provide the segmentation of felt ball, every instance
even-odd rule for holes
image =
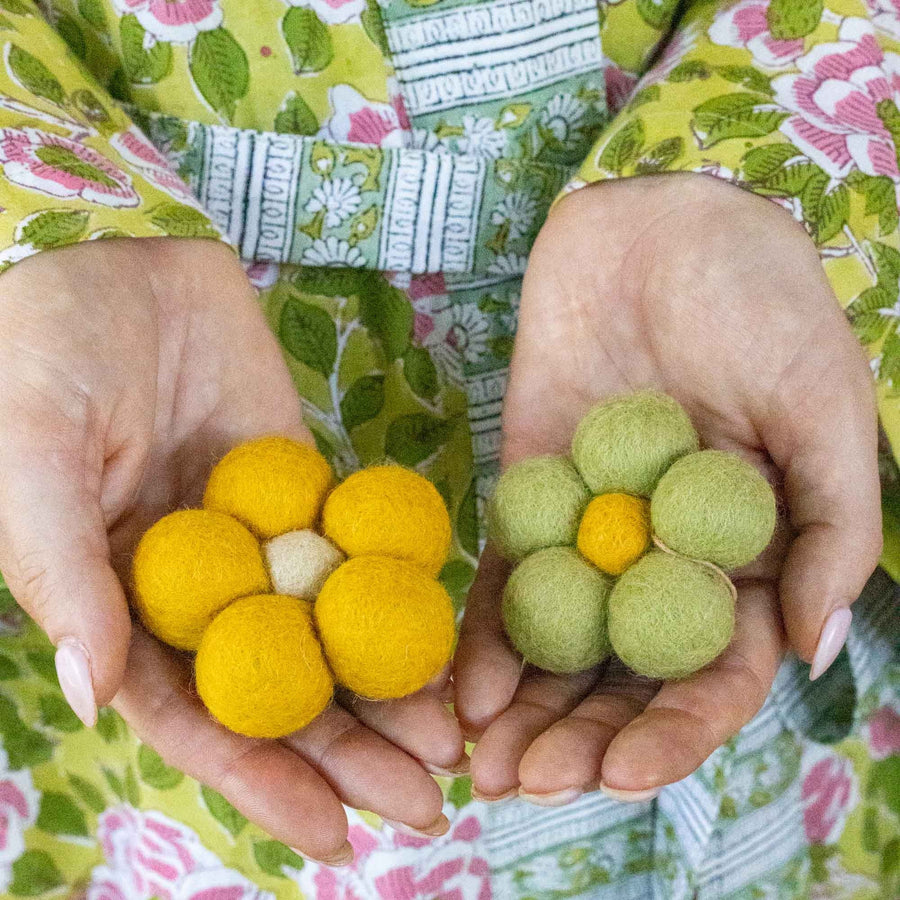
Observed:
[[[156,522],[142,537],[135,552],[132,571],[134,604],[147,628],[162,641],[180,649],[195,650],[199,644],[203,631],[219,611],[240,597],[269,590],[269,580],[259,544],[251,532],[231,516],[207,510],[181,510],[168,515]]]
[[[577,426],[572,443],[572,456],[577,469],[593,494],[622,492],[649,497],[664,473],[677,459],[700,448],[698,436],[685,411],[673,398],[655,391],[641,391],[632,394],[613,398],[594,407]]]
[[[333,692],[333,680],[314,629],[310,604],[297,598],[269,594],[246,597],[233,603],[217,616],[203,635],[195,662],[196,681],[198,693],[212,715],[230,730],[253,738],[279,738],[305,727],[329,705]]]
[[[546,670],[561,674],[582,671],[602,662],[611,652],[607,626],[607,606],[611,582],[570,547],[555,547],[540,550],[524,559],[512,572],[503,594],[502,613],[508,637],[526,661]]]
[[[539,456],[523,460],[511,466],[501,475],[488,505],[487,514],[489,534],[501,553],[511,559],[520,559],[537,550],[548,547],[570,545],[575,542],[580,518],[590,498],[589,490],[570,461],[558,456]]]
[[[712,562],[723,568],[732,569],[749,563],[763,551],[771,539],[775,529],[777,514],[774,492],[768,482],[753,466],[731,453],[713,450],[706,450],[685,457],[673,465],[660,481],[651,501],[651,519],[655,534],[670,549],[682,555]]]
[[[622,661],[638,674],[654,678],[669,679],[685,677],[713,661],[728,645],[734,629],[734,598],[729,582],[723,574],[702,563],[653,549],[626,571],[616,582],[609,599],[609,633],[613,649]]]
[[[589,504],[582,517],[577,536],[577,547],[583,556],[603,571],[613,576],[619,576],[647,550],[650,543],[650,528],[649,505],[646,500],[629,494],[611,493],[595,497]]]
[[[351,475],[332,492],[326,501],[322,520],[324,533],[349,556],[385,556],[418,564],[430,574],[437,575],[446,561],[450,547],[452,532],[449,515],[440,493],[427,479],[417,473],[399,466],[384,465],[365,468]]]
[[[376,700],[403,697],[420,689],[449,662],[455,634],[454,612],[450,598],[439,582],[427,576],[419,565],[389,557],[361,556],[347,561],[328,578],[315,604],[315,619],[327,658],[338,682],[363,697]]]
[[[277,593],[311,600],[315,598],[328,577],[345,559],[344,554],[327,539],[310,530],[288,532],[271,539],[263,546],[273,587]]]
[[[208,482],[203,501],[204,508],[231,514],[263,539],[291,531],[311,528],[318,520],[323,500],[333,481],[333,473],[327,461],[310,445],[278,436],[259,438],[235,447],[214,467]]]

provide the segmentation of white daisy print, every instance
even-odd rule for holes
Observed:
[[[496,129],[493,120],[485,117],[465,116],[462,123],[465,134],[458,141],[460,151],[470,155],[493,158],[499,158],[503,153],[506,147],[506,136],[504,132]]]
[[[365,257],[359,249],[351,246],[346,240],[340,240],[334,236],[330,236],[324,239],[317,239],[304,252],[301,259],[301,263],[309,266],[332,267],[345,267],[359,268],[365,264]]]
[[[524,274],[527,264],[527,258],[524,254],[508,253],[499,256],[491,263],[487,270],[489,274],[496,275],[506,275],[511,276]]]
[[[516,191],[503,198],[491,212],[491,223],[499,226],[506,223],[508,227],[508,234],[510,239],[515,239],[524,235],[529,231],[535,219],[537,211],[537,201],[534,195],[525,191]]]
[[[476,363],[487,353],[488,345],[489,322],[487,318],[475,304],[461,304],[452,306],[451,315],[451,324],[448,330],[446,340],[462,357],[467,363]]]
[[[337,178],[326,181],[315,189],[305,208],[307,212],[316,213],[322,210],[326,211],[324,222],[325,226],[331,228],[339,225],[357,211],[361,204],[360,189],[348,178]]]
[[[539,119],[540,123],[545,129],[549,130],[560,143],[579,139],[581,135],[581,129],[587,112],[587,108],[584,102],[570,94],[556,94],[550,100],[540,115]]]

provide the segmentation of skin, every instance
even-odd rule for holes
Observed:
[[[465,763],[460,727],[445,706],[446,678],[401,701],[377,704],[346,697],[302,731],[280,741],[251,740],[230,733],[212,720],[190,689],[190,660],[156,641],[130,618],[122,581],[138,538],[153,521],[177,506],[198,505],[210,467],[233,445],[260,434],[279,433],[312,440],[302,423],[298,395],[240,264],[225,246],[209,241],[157,239],[95,242],[47,252],[22,261],[0,277],[0,566],[14,595],[56,644],[71,637],[87,648],[97,703],[111,703],[166,761],[217,790],[274,837],[316,859],[347,862],[347,823],[342,802],[435,834],[446,830],[440,791],[424,766],[447,768]]]
[[[738,574],[738,624],[732,645],[712,666],[684,680],[660,685],[635,680],[616,665],[564,678],[525,668],[504,637],[498,608],[508,569],[489,548],[471,593],[455,662],[456,709],[468,737],[479,740],[471,760],[474,789],[488,800],[517,791],[536,802],[563,803],[588,790],[648,791],[683,778],[754,716],[765,700],[786,647],[811,662],[824,623],[832,610],[852,604],[877,563],[881,547],[876,411],[868,366],[830,287],[811,239],[782,208],[720,181],[691,174],[602,183],[571,194],[554,208],[535,246],[524,281],[517,337],[503,413],[502,464],[540,453],[566,453],[575,426],[587,410],[602,397],[643,387],[663,389],[685,405],[706,446],[737,452],[761,469],[779,492],[784,515],[777,538],[762,557]]]

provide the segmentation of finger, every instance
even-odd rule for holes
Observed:
[[[154,748],[166,762],[216,790],[246,816],[278,840],[317,860],[338,862],[348,861],[347,822],[341,803],[327,782],[295,752],[279,742],[247,739],[225,729],[211,718],[190,688],[190,666],[186,658],[165,648],[136,626],[124,684],[112,703],[142,740]]]
[[[812,675],[817,676],[832,662],[844,640],[850,617],[845,611],[856,600],[878,562],[882,543],[879,477],[877,457],[877,419],[871,375],[852,332],[835,304],[833,314],[812,335],[816,351],[805,354],[780,385],[777,401],[760,430],[772,458],[784,473],[784,489],[792,527],[797,532],[782,570],[780,589],[785,625],[792,648],[807,662],[816,662]],[[839,610],[832,624],[838,627],[825,628],[829,617]],[[836,388],[835,371],[841,374]]]
[[[679,780],[694,772],[713,751],[733,736],[759,711],[767,696],[782,656],[783,635],[774,585],[764,582],[748,582],[740,585],[734,638],[725,653],[707,668],[683,680],[665,683],[642,713],[622,729],[609,745],[602,763],[602,786],[616,792],[645,792]]]
[[[598,670],[594,669],[576,675],[562,676],[535,670],[526,670],[512,703],[487,729],[473,751],[471,767],[473,787],[483,798],[499,798],[519,788],[519,764],[530,744],[544,731],[561,718],[567,715],[591,689],[598,679]]]
[[[110,701],[121,684],[129,646],[131,625],[125,593],[112,567],[104,517],[99,500],[99,485],[92,485],[87,465],[69,456],[66,437],[61,434],[37,447],[24,435],[8,429],[0,442],[0,567],[14,596],[57,646],[57,664],[62,690],[75,713],[88,727],[96,722],[96,706]]]
[[[340,706],[334,705],[302,730],[284,739],[284,743],[298,753],[321,774],[344,803],[355,808],[369,810],[392,822],[398,822],[428,836],[444,834],[450,825],[442,814],[443,796],[437,784],[415,759],[365,726]]]
[[[535,739],[525,752],[519,765],[520,796],[539,805],[555,806],[574,800],[583,793],[598,788],[601,777],[601,767],[606,750],[614,738],[624,727],[641,713],[659,688],[659,682],[642,678],[631,673],[615,659],[606,669],[598,686],[566,716],[553,724]]]
[[[502,590],[509,572],[508,565],[489,544],[483,553],[476,577],[469,594],[454,660],[453,678],[456,714],[467,737],[474,741],[507,708],[515,693],[522,667],[522,660],[506,639],[501,613]]]

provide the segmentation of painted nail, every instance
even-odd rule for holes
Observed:
[[[55,664],[59,682],[64,696],[73,711],[86,727],[93,727],[97,720],[97,709],[93,687],[88,654],[83,645],[74,639],[66,638],[59,643],[55,656]]]
[[[537,806],[546,807],[559,807],[570,804],[582,796],[583,792],[582,788],[570,788],[553,792],[543,793],[532,793],[519,790],[519,798],[524,801]]]
[[[607,796],[620,802],[631,803],[647,802],[657,797],[662,789],[660,787],[636,791],[616,789],[601,783],[600,790]]]
[[[853,614],[849,608],[840,608],[833,611],[829,616],[822,629],[811,666],[809,677],[811,681],[816,680],[832,665],[845,643],[850,629]]]
[[[474,800],[486,803],[494,803],[503,802],[518,797],[518,788],[511,789],[499,795],[486,795],[479,791],[473,786],[471,790],[471,795]]]
[[[426,771],[436,776],[454,778],[469,774],[470,768],[470,760],[467,754],[463,754],[459,761],[451,767],[445,768],[424,762],[422,764]]]
[[[383,818],[383,822],[397,832],[410,836],[429,839],[439,837],[447,833],[450,826],[449,820],[445,815],[441,814],[438,819],[430,825],[421,829],[417,829],[404,823]]]
[[[345,841],[345,843],[337,853],[330,857],[321,859],[311,856],[296,848],[292,848],[297,854],[307,861],[332,867],[342,867],[351,863],[354,858],[354,851],[349,841]]]

